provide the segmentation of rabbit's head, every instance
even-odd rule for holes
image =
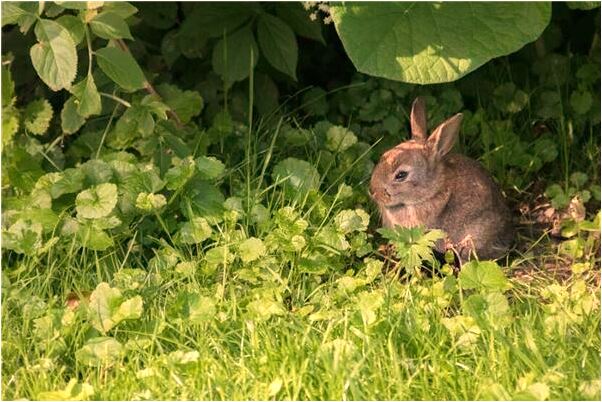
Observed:
[[[392,149],[384,153],[372,174],[370,186],[370,194],[380,208],[390,209],[410,205],[420,204],[431,198],[442,190],[445,184],[444,166],[442,162],[453,146],[457,138],[462,119],[462,114],[457,114],[440,124],[431,135],[427,137],[427,124],[424,100],[418,97],[413,104],[410,118],[411,128],[411,139],[401,143]]]

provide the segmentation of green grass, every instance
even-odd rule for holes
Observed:
[[[280,249],[283,245],[270,246],[269,235],[275,232],[276,211],[289,204],[279,186],[266,187],[259,178],[272,147],[261,153],[248,153],[254,159],[231,171],[224,181],[243,183],[249,197],[258,196],[273,216],[264,228],[238,216],[217,225],[210,243],[192,247],[174,247],[180,261],[193,261],[191,272],[153,262],[140,241],[148,241],[157,249],[162,242],[137,236],[104,253],[56,247],[40,257],[18,259],[15,254],[5,256],[9,268],[3,270],[2,343],[3,399],[66,397],[79,394],[83,383],[91,392],[78,395],[96,399],[326,399],[330,400],[447,399],[600,399],[600,314],[595,251],[589,250],[578,261],[591,262],[592,268],[561,283],[541,270],[530,280],[510,279],[512,288],[504,293],[510,308],[490,306],[476,314],[465,302],[475,291],[464,289],[450,276],[430,278],[416,274],[381,273],[378,253],[371,253],[367,264],[351,252],[321,249],[331,259],[321,264],[335,263],[319,275],[299,272],[302,253]],[[94,310],[86,304],[90,293],[100,282],[108,282],[128,297],[142,296],[143,310],[140,318],[122,321],[105,334],[124,345],[120,353],[97,351],[98,363],[89,367],[78,358],[78,352],[92,338],[104,335],[93,327]],[[348,205],[336,197],[305,194],[295,208],[310,224],[302,235],[309,244],[319,229],[333,225],[333,218]],[[268,244],[267,256],[242,264],[240,249],[231,264],[208,263],[208,250],[254,235]],[[514,270],[555,257],[563,261],[548,237],[543,238],[548,255],[527,254],[508,262],[505,272],[512,279]],[[115,275],[127,267],[142,269],[140,279]],[[204,295],[206,303],[191,307],[187,294]],[[64,389],[72,378],[79,384],[67,393],[43,394]],[[68,298],[81,300],[76,309],[65,306]],[[376,248],[376,241],[370,234],[365,242]],[[452,328],[450,318],[466,323]],[[243,166],[255,167],[249,174]],[[102,362],[103,352],[110,356]]]

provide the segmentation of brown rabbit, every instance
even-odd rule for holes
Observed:
[[[417,98],[413,104],[410,118],[412,138],[385,152],[372,173],[370,188],[370,194],[380,209],[383,225],[387,227],[399,226],[408,227],[423,225],[430,229],[442,229],[448,236],[446,240],[437,245],[437,250],[443,252],[449,248],[453,249],[464,262],[474,253],[481,259],[494,259],[502,257],[511,245],[514,234],[511,216],[500,191],[486,170],[476,161],[461,155],[449,153],[457,139],[462,119],[461,112],[450,118],[437,127],[431,135],[427,137],[427,124],[424,100]]]

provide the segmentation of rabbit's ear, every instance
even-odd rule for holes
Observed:
[[[460,112],[454,116],[445,121],[438,126],[427,140],[426,144],[430,154],[430,158],[433,160],[439,160],[451,150],[458,136],[463,116]]]
[[[422,143],[426,142],[427,136],[427,124],[425,102],[422,97],[417,97],[412,104],[412,108],[410,117],[411,131],[412,135],[412,139]]]

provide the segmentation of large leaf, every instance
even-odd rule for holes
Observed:
[[[99,66],[104,73],[122,88],[128,91],[135,91],[144,87],[145,79],[143,72],[138,64],[131,54],[114,47],[106,47],[95,51],[97,61]]]
[[[124,320],[139,318],[142,314],[143,304],[142,299],[139,295],[129,299],[124,298],[121,291],[117,288],[111,288],[106,282],[102,282],[96,288],[90,296],[89,315],[91,323],[96,329],[104,334],[120,322]]]
[[[133,39],[130,32],[127,24],[123,18],[117,14],[112,12],[101,12],[92,19],[89,24],[93,32],[98,36],[105,39],[119,39],[124,38],[129,39]]]
[[[257,30],[259,43],[261,47],[262,53],[273,67],[296,80],[296,71],[298,55],[298,48],[296,38],[294,33],[290,27],[280,19],[272,15],[264,13],[260,17]]]
[[[76,75],[77,63],[77,56],[75,44],[68,30],[60,24],[54,21],[44,19],[40,19],[36,25],[35,32],[39,42],[32,46],[30,50],[30,55],[34,68],[40,77],[52,90],[57,91],[64,88],[69,89]]]
[[[427,84],[454,81],[477,68],[492,58],[508,54],[518,50],[527,43],[536,40],[548,24],[551,13],[551,5],[547,2],[497,2],[493,3],[465,2],[396,2],[367,4],[346,2],[330,6],[336,29],[350,58],[359,71],[371,75],[412,83]]]
[[[214,71],[220,75],[224,80],[230,84],[234,82],[243,80],[249,76],[250,72],[256,65],[259,55],[257,45],[251,30],[248,26],[238,30],[225,38],[220,40],[214,48],[212,56],[212,63]]]
[[[216,2],[202,2],[197,4],[193,12],[187,19],[204,33],[210,37],[221,37],[226,34],[239,27],[251,17],[257,10],[257,6],[251,3],[244,4],[238,3]]]
[[[109,215],[117,203],[118,194],[117,193],[117,186],[112,183],[104,183],[81,192],[77,195],[75,203],[78,217],[90,219],[94,219],[103,217]]]
[[[89,75],[72,88],[72,92],[77,99],[77,112],[80,116],[85,117],[92,115],[100,114],[101,110],[101,99],[92,75]]]

